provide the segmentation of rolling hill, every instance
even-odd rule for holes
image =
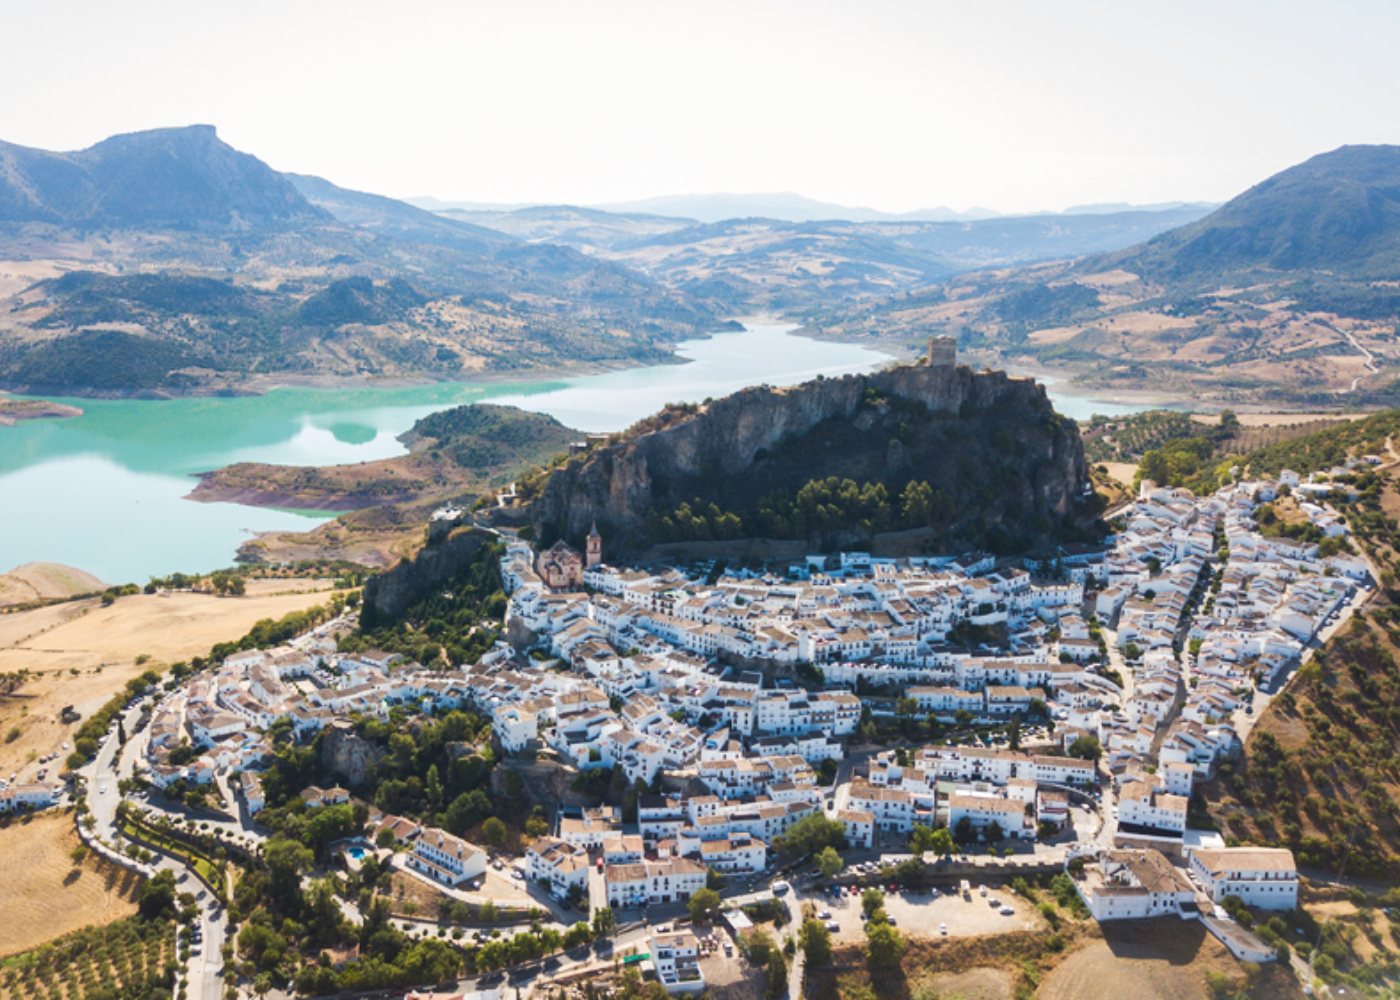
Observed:
[[[915,349],[929,333],[954,333],[963,347],[997,364],[1050,366],[1068,372],[1081,388],[1143,391],[1217,401],[1351,406],[1396,400],[1395,365],[1400,359],[1400,286],[1394,281],[1400,249],[1400,146],[1345,147],[1310,159],[1262,182],[1204,217],[1135,246],[1074,261],[964,275],[867,305],[827,309],[811,319],[811,331],[845,338],[867,336]]]
[[[449,217],[478,223],[523,238],[567,245],[645,272],[673,287],[720,301],[733,311],[774,310],[802,313],[840,303],[881,299],[968,270],[1069,257],[1122,248],[1199,217],[1206,210],[1200,206],[1179,206],[1161,210],[1009,217],[963,222],[899,221],[789,221],[751,216],[704,223],[673,217],[638,214],[616,214],[568,206],[543,206],[499,213],[449,211]]]
[[[0,145],[0,382],[5,388],[71,394],[177,393],[246,390],[287,380],[385,376],[448,379],[587,363],[623,364],[664,360],[675,341],[722,327],[718,306],[627,267],[565,247],[528,242],[496,230],[441,217],[392,199],[346,190],[319,178],[282,174],[222,142],[208,125],[119,136],[73,154]]]

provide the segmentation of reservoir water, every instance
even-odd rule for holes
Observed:
[[[792,337],[791,327],[753,323],[741,332],[681,343],[677,352],[689,362],[552,380],[323,389],[280,388],[259,396],[145,400],[62,400],[85,410],[79,418],[27,421],[0,429],[0,572],[29,561],[58,562],[82,568],[110,582],[138,582],[173,571],[206,571],[231,564],[237,546],[260,530],[307,530],[329,514],[186,501],[195,474],[243,460],[308,466],[351,463],[393,456],[405,450],[396,438],[422,416],[450,406],[487,400],[548,413],[570,426],[587,431],[617,431],[673,401],[698,401],[756,384],[786,384],[875,368],[888,360],[886,355],[858,346]],[[1133,408],[1097,404],[1051,392],[1060,411],[1074,417]]]

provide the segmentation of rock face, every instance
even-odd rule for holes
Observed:
[[[606,560],[643,549],[659,540],[657,517],[696,499],[745,516],[745,535],[751,534],[752,513],[766,496],[793,496],[807,481],[833,476],[883,484],[894,499],[910,481],[928,481],[951,513],[933,528],[938,544],[1010,548],[1044,542],[1070,533],[1093,515],[1082,506],[1087,470],[1076,424],[1055,413],[1042,385],[998,372],[975,373],[966,367],[913,365],[870,374],[818,380],[788,388],[752,387],[688,413],[664,413],[651,422],[658,427],[576,457],[547,476],[527,512],[542,544],[560,536],[579,546],[594,520],[604,534]]]
[[[376,621],[396,620],[411,606],[428,595],[435,588],[449,580],[474,559],[483,547],[494,540],[489,533],[473,529],[460,529],[446,538],[436,539],[419,551],[413,559],[401,561],[392,568],[366,581],[362,619],[368,628]]]
[[[319,743],[320,766],[323,771],[336,775],[350,787],[363,787],[373,775],[385,753],[384,749],[373,742],[365,740],[355,732],[353,724],[346,720],[337,720],[328,727]]]

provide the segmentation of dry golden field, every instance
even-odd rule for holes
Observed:
[[[106,584],[92,575],[81,570],[55,563],[28,563],[0,575],[0,607],[73,596],[79,594],[96,592],[105,589]]]
[[[10,821],[0,832],[0,886],[4,887],[0,913],[0,956],[25,950],[81,927],[111,922],[134,912],[139,878],[121,867],[97,860],[91,853],[76,865],[70,855],[80,842],[74,829],[72,812],[50,812]]]
[[[225,598],[193,593],[127,596],[104,608],[98,599],[87,599],[0,615],[0,673],[27,670],[34,674],[14,696],[0,700],[0,777],[23,769],[23,776],[32,779],[37,768],[31,761],[54,750],[61,754],[49,771],[52,778],[63,761],[62,742],[70,741],[78,723],[63,723],[59,718],[64,706],[72,704],[84,719],[114,695],[129,679],[148,669],[206,654],[213,644],[241,638],[258,619],[274,618],[325,602],[332,591],[328,580],[252,579],[245,597]]]

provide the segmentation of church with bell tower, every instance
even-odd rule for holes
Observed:
[[[600,564],[602,560],[602,540],[597,528],[596,521],[594,521],[586,540],[586,551],[585,568],[591,568]]]

